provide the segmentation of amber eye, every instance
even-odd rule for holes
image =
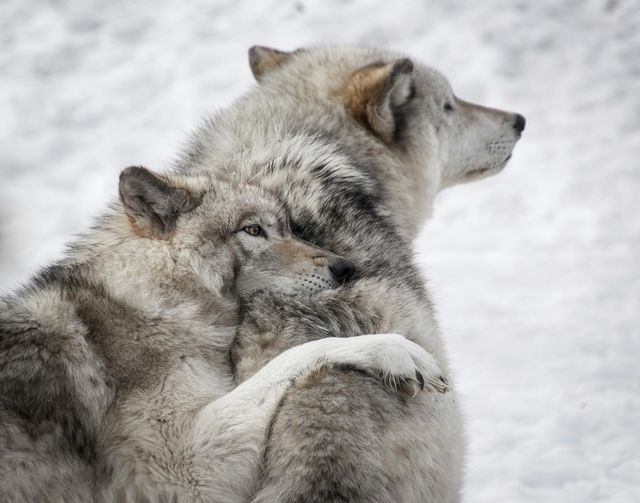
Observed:
[[[252,236],[259,237],[266,237],[266,233],[265,232],[261,226],[257,224],[253,224],[243,228],[242,230]]]

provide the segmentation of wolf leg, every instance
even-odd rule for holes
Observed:
[[[282,353],[252,377],[230,392],[203,406],[186,410],[177,403],[169,408],[170,413],[158,423],[130,424],[131,435],[125,443],[128,458],[121,457],[121,463],[134,469],[128,474],[121,474],[132,481],[132,488],[141,489],[145,494],[171,496],[177,493],[183,500],[213,501],[217,503],[246,502],[255,492],[262,452],[270,423],[280,402],[291,385],[326,366],[333,366],[353,368],[375,380],[380,378],[393,390],[399,382],[429,383],[441,372],[434,359],[419,346],[396,334],[384,334],[344,338],[325,338],[294,347]],[[197,386],[198,374],[190,377],[192,385]],[[149,417],[149,412],[144,410],[136,416]],[[172,392],[165,390],[163,397],[171,396]]]

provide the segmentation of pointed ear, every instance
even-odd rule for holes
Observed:
[[[406,106],[411,98],[414,91],[413,62],[409,59],[403,58],[387,64],[381,63],[369,65],[360,69],[354,73],[342,93],[346,110],[357,120],[361,122],[384,141],[391,143],[397,139],[397,133],[406,113]]]
[[[121,172],[119,182],[119,193],[126,214],[135,233],[145,237],[165,237],[173,230],[180,215],[195,208],[198,204],[198,199],[185,189],[173,186],[169,181],[153,173],[144,167],[131,166]]]
[[[262,46],[254,46],[249,49],[249,64],[252,72],[256,80],[260,82],[263,76],[273,70],[280,67],[290,60],[294,53],[292,52],[286,52]]]

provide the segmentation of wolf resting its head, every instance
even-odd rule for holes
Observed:
[[[120,196],[131,230],[136,236],[158,241],[168,248],[174,262],[180,270],[190,272],[197,283],[213,291],[231,290],[242,297],[259,290],[264,289],[286,295],[311,294],[336,287],[354,276],[354,265],[347,260],[292,237],[286,210],[275,195],[253,185],[238,186],[208,177],[161,177],[142,167],[131,167],[124,170],[120,177]]]

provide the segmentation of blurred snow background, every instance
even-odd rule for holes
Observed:
[[[528,118],[527,130],[507,170],[495,178],[442,193],[434,219],[417,243],[418,257],[428,275],[460,386],[468,427],[469,451],[466,496],[467,502],[640,502],[640,52],[640,3],[636,0],[514,1],[500,0],[374,1],[179,1],[3,0],[0,6],[0,289],[6,292],[61,253],[63,243],[83,229],[116,193],[117,174],[125,165],[142,164],[159,170],[167,167],[193,127],[205,115],[227,104],[253,84],[246,60],[246,48],[255,43],[289,49],[311,44],[343,42],[395,47],[433,65],[449,76],[459,97],[520,112]]]

